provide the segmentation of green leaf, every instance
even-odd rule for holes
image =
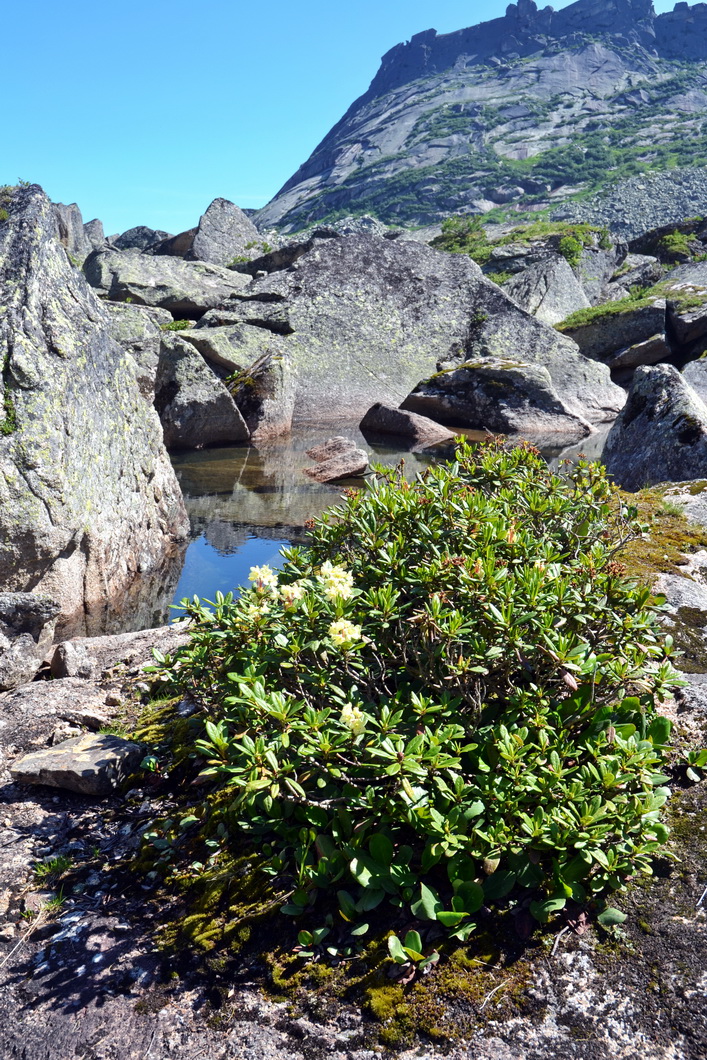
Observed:
[[[411,912],[419,919],[436,920],[438,910],[442,909],[442,905],[436,892],[422,882],[420,892],[420,899],[411,905]]]
[[[516,873],[509,871],[497,871],[485,879],[483,883],[483,891],[486,898],[490,900],[502,898],[509,894],[512,890],[516,883]]]
[[[363,922],[351,929],[350,934],[357,937],[365,935],[369,929],[369,923]]]
[[[556,897],[539,902],[535,901],[530,904],[530,913],[535,919],[544,924],[548,922],[553,914],[560,911],[565,907],[567,899],[564,897],[560,898]]]
[[[468,917],[469,914],[462,912],[439,910],[436,915],[437,921],[446,927],[455,927]]]
[[[455,897],[461,900],[463,911],[468,914],[472,914],[476,912],[483,906],[485,898],[485,891],[483,887],[472,881],[463,881],[456,889]]]
[[[626,920],[628,915],[613,907],[606,907],[597,917],[598,922],[604,927],[608,927],[623,924]]]
[[[404,946],[406,948],[421,953],[422,949],[422,943],[421,938],[418,932],[414,930],[410,930],[405,937]]]
[[[660,745],[664,745],[668,743],[671,733],[672,725],[669,719],[661,716],[658,716],[652,720],[648,730],[648,736],[654,744]]]
[[[369,851],[374,860],[382,866],[388,866],[392,863],[394,849],[392,843],[388,837],[382,833],[374,833],[369,840]]]
[[[385,891],[374,889],[366,889],[356,904],[356,912],[368,912],[378,907],[385,898]]]
[[[391,935],[388,940],[388,949],[391,957],[397,964],[404,964],[408,962],[408,957],[399,938],[395,935]]]

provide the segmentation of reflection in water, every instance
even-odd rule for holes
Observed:
[[[291,436],[254,447],[241,446],[175,453],[172,457],[190,518],[192,539],[173,602],[196,595],[212,601],[217,589],[225,593],[246,583],[250,566],[266,563],[273,567],[281,565],[280,549],[290,543],[304,542],[304,523],[338,501],[347,482],[327,485],[316,483],[301,472],[312,462],[306,455],[306,450],[332,436],[332,426],[300,429]],[[448,446],[416,454],[390,444],[368,442],[355,425],[343,423],[336,430],[370,453],[371,462],[394,466],[404,457],[406,475],[412,477],[436,459],[448,455]],[[581,452],[596,460],[604,445],[606,431],[572,447],[560,449],[551,445],[543,447],[543,454],[553,467],[563,458],[576,459]],[[484,436],[464,431],[475,440]]]

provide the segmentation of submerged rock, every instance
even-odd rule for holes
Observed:
[[[559,442],[570,442],[590,434],[593,427],[584,419],[576,415],[560,397],[546,368],[517,361],[494,359],[482,360],[467,361],[457,369],[443,371],[420,383],[406,398],[400,408],[432,418],[445,424],[495,432],[530,435],[554,435]]]
[[[166,309],[175,317],[196,319],[210,308],[216,306],[247,285],[248,278],[219,266],[202,262],[187,262],[171,256],[154,256],[135,250],[120,251],[109,248],[91,253],[85,262],[84,271],[90,285],[95,288],[108,300]]]
[[[425,416],[384,404],[376,403],[366,413],[358,427],[365,435],[376,434],[391,435],[411,443],[415,449],[422,449],[444,442],[451,442],[456,438],[455,434],[440,424]]]
[[[358,477],[364,474],[368,467],[368,454],[357,447],[355,442],[342,436],[338,436],[306,451],[308,456],[317,462],[311,467],[303,469],[305,473],[316,481],[323,483],[330,482],[345,478]]]
[[[609,433],[603,455],[604,464],[619,486],[634,492],[657,482],[707,478],[707,407],[676,369],[668,364],[652,367],[640,367],[636,371],[626,404]]]
[[[79,629],[99,633],[108,602],[127,598],[136,582],[159,571],[187,534],[188,523],[179,487],[163,446],[158,417],[139,394],[134,360],[111,339],[108,316],[78,270],[71,266],[57,238],[52,206],[38,186],[17,189],[8,203],[8,219],[0,225],[0,286],[5,310],[0,321],[0,353],[3,399],[0,414],[0,584],[9,591],[47,593],[62,606],[61,625],[73,619]]]
[[[63,789],[85,795],[104,795],[112,793],[129,775],[137,769],[145,753],[145,748],[141,745],[113,735],[88,733],[52,747],[25,755],[14,763],[11,769],[11,777],[17,784],[40,785]]]

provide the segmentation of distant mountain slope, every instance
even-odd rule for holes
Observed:
[[[707,163],[707,4],[677,3],[674,11],[656,17],[651,0],[580,0],[561,11],[539,10],[534,0],[520,0],[501,18],[450,34],[421,33],[387,53],[371,85],[258,217],[259,225],[277,224],[292,230],[332,216],[366,211],[390,222],[428,224],[457,211],[485,211],[511,203],[525,209],[547,206],[646,170]]]

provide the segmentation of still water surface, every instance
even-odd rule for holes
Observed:
[[[303,468],[312,464],[305,451],[332,436],[331,425],[324,428],[301,429],[286,439],[275,440],[259,447],[238,446],[172,454],[172,460],[183,492],[191,523],[191,540],[172,599],[173,604],[195,595],[212,601],[217,590],[227,592],[247,583],[250,566],[266,563],[275,568],[282,564],[281,548],[304,541],[304,523],[338,501],[347,482],[321,486],[302,473]],[[417,454],[389,444],[370,444],[353,425],[342,424],[338,431],[369,452],[371,461],[394,466],[404,456],[406,473],[412,476],[437,458],[432,450]],[[592,459],[599,457],[606,432],[579,445],[561,451],[549,445],[542,450],[551,464],[584,451]],[[164,618],[179,616],[179,612],[172,609]]]

